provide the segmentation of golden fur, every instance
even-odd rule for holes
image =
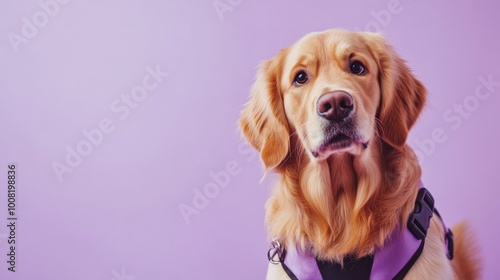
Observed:
[[[385,238],[399,225],[404,225],[413,207],[421,176],[421,169],[411,148],[405,144],[408,133],[425,105],[427,90],[413,75],[405,63],[379,34],[330,30],[320,33],[311,33],[292,46],[282,50],[272,59],[264,62],[259,71],[248,102],[241,115],[240,126],[245,137],[260,153],[266,169],[276,171],[281,177],[266,205],[266,220],[270,237],[276,237],[287,246],[297,246],[303,250],[311,250],[318,258],[340,262],[349,254],[360,256],[372,254],[377,246],[383,246]],[[451,263],[446,259],[442,227],[438,218],[433,217],[423,254],[407,275],[407,279],[460,279],[477,279],[479,273],[461,236],[465,229],[464,225],[458,228],[456,258]],[[358,137],[348,147],[338,150],[323,150],[319,148],[331,132],[328,123],[316,113],[317,99],[324,94],[339,90],[348,92],[354,101],[355,107],[351,129]],[[267,279],[288,279],[279,266],[270,265]],[[367,70],[363,75],[355,75],[349,71],[352,61],[360,61]],[[302,85],[294,84],[294,78],[302,70],[310,78]],[[313,151],[320,151],[315,157]]]

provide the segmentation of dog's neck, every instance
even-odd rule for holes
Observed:
[[[420,174],[420,167],[410,148],[406,147],[399,151],[380,143],[374,142],[359,155],[343,154],[334,154],[324,161],[316,162],[311,160],[300,147],[293,149],[296,153],[290,155],[288,165],[286,161],[277,171],[281,175],[280,182],[267,204],[266,220],[269,227],[271,236],[280,238],[289,246],[297,246],[303,250],[310,250],[319,258],[341,262],[346,255],[362,256],[373,253],[376,247],[382,245],[386,237],[400,225],[404,225],[407,218],[413,207],[413,199],[418,189]]]

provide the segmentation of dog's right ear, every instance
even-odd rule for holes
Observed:
[[[289,129],[284,110],[282,95],[280,91],[280,83],[282,63],[287,51],[283,50],[272,59],[267,61],[261,65],[251,91],[250,99],[241,114],[239,125],[244,136],[254,148],[260,152],[261,158],[267,170],[277,167],[285,159],[288,154],[290,144],[289,137]]]

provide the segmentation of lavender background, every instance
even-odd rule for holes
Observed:
[[[500,85],[480,89],[480,93],[490,95],[480,100],[473,96],[482,78],[500,82],[500,40],[497,15],[500,5],[493,1],[413,1],[409,0],[353,1],[246,1],[242,0],[170,1],[70,1],[40,0],[53,3],[51,15],[45,16],[39,1],[5,1],[0,12],[0,186],[0,279],[264,279],[267,264],[263,206],[268,195],[272,176],[259,183],[263,170],[257,155],[244,145],[235,124],[254,78],[257,64],[310,32],[337,27],[355,30],[382,31],[430,91],[430,102],[409,140],[421,157],[425,185],[431,190],[448,225],[466,219],[476,232],[484,260],[484,279],[499,279],[500,268],[497,264],[500,233],[498,175],[500,152],[498,148]],[[17,273],[7,272],[6,179],[7,163],[16,163],[18,171]],[[64,164],[68,146],[74,149],[86,139],[81,130],[97,129],[103,119],[109,119],[115,130],[104,135],[101,143],[59,180],[52,166],[53,162]],[[112,104],[125,105],[119,99],[141,84],[148,74],[147,67],[170,73],[125,116],[110,109]],[[192,207],[195,194],[205,188],[212,192],[202,208],[185,220],[178,209],[184,205]],[[17,46],[10,41],[11,32],[22,37],[23,18],[41,25]],[[215,188],[212,174],[227,170],[234,171],[224,188]],[[455,105],[466,102],[463,117],[453,111]],[[436,129],[445,135],[431,145],[429,141]],[[227,10],[218,13],[214,5]]]

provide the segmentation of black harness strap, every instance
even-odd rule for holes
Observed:
[[[280,262],[284,270],[290,278],[292,280],[301,280],[297,278],[290,269],[286,266],[284,262],[282,262],[284,261]]]
[[[407,263],[399,272],[393,279],[394,280],[403,280],[404,278],[411,268],[415,263],[421,254],[423,250],[425,241],[425,239],[423,239],[418,249]]]
[[[344,264],[343,268],[340,264],[333,262],[318,260],[316,260],[319,269],[323,279],[333,279],[337,280],[352,279],[361,280],[370,278],[371,271],[374,259],[373,256],[368,256],[358,259],[352,256],[347,256],[349,257],[344,258]]]

